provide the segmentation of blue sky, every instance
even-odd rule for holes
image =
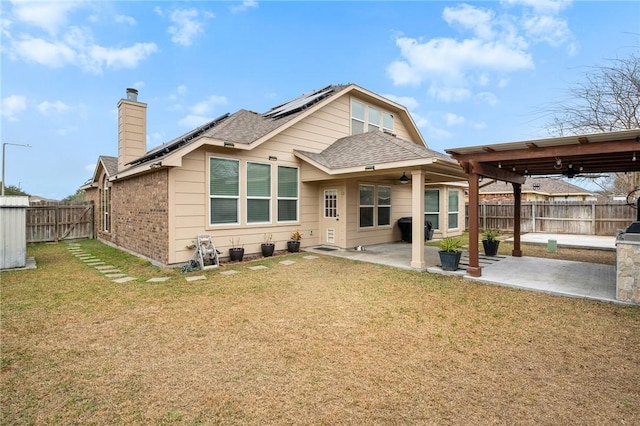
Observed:
[[[1,1],[1,139],[3,143],[30,144],[31,148],[6,146],[6,185],[15,185],[32,194],[57,199],[73,194],[92,174],[98,155],[117,155],[117,102],[124,97],[127,86],[139,89],[139,100],[148,104],[148,150],[218,116],[243,108],[260,112],[306,92],[332,84],[353,83],[407,105],[429,147],[441,151],[450,147],[516,141],[548,136],[543,111],[566,97],[566,90],[580,80],[588,69],[640,51],[640,2],[520,0],[486,2],[428,1],[386,2],[184,1],[90,1],[38,2]]]

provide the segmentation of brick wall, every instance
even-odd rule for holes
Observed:
[[[162,169],[157,171],[114,182],[111,188],[111,224],[112,230],[111,234],[100,233],[100,237],[110,241],[119,246],[157,261],[163,264],[168,264],[168,170]]]

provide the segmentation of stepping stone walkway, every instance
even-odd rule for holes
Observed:
[[[247,268],[254,271],[260,270],[264,270],[269,269],[269,268],[263,265],[256,265],[258,266],[254,266]]]
[[[193,276],[185,277],[186,281],[189,282],[200,280],[205,280],[206,278],[206,276],[202,275],[200,276]]]
[[[137,278],[128,276],[112,265],[108,265],[103,261],[94,255],[87,253],[78,245],[69,245],[68,250],[76,257],[88,266],[92,266],[99,272],[116,283],[124,283],[137,280]],[[208,279],[203,274],[196,276],[189,276],[185,277],[186,282],[190,282]],[[167,281],[172,277],[152,277],[145,282],[159,283]],[[220,271],[220,275],[229,276],[241,273],[240,271],[230,269],[226,270]],[[270,268],[263,265],[247,266],[250,271],[268,270]],[[278,262],[282,265],[287,266],[294,265],[297,261],[289,260],[285,260]],[[302,258],[309,260],[318,259],[320,256],[312,255],[307,255]]]

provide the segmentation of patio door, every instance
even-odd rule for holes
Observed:
[[[321,244],[340,246],[342,235],[340,235],[340,206],[341,202],[339,188],[325,188],[322,193],[321,208],[321,233],[320,240]]]

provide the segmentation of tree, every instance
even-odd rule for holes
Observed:
[[[551,109],[551,123],[546,127],[552,135],[559,136],[633,129],[640,129],[640,59],[635,53],[627,58],[610,60],[608,65],[592,67],[584,74],[584,80],[567,90],[568,100],[559,103]],[[640,186],[640,173],[618,173],[607,177],[594,178],[593,182],[608,192],[626,193]]]
[[[8,196],[28,196],[31,195],[25,192],[22,189],[16,186],[12,185],[9,185],[5,186],[5,195]],[[0,183],[1,185],[1,180]]]
[[[72,195],[70,195],[66,197],[61,201],[66,202],[79,202],[84,201],[86,200],[85,195],[86,195],[85,190],[79,189]]]

